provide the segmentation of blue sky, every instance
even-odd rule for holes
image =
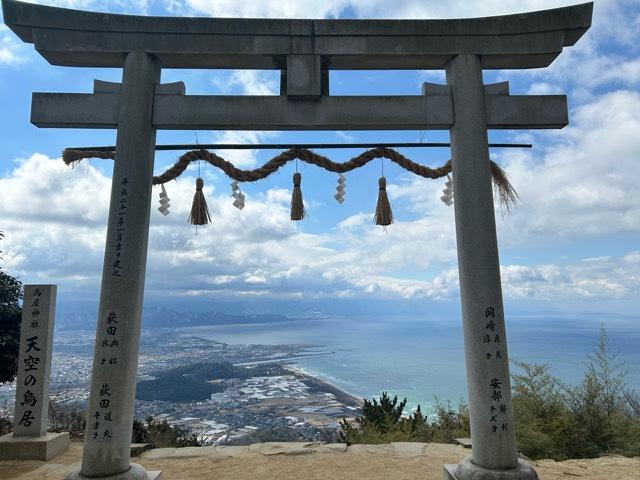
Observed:
[[[334,299],[409,301],[423,305],[458,304],[458,291],[453,210],[439,201],[444,182],[414,177],[387,162],[385,168],[392,206],[398,221],[385,232],[371,225],[381,164],[372,162],[367,167],[347,174],[346,202],[341,206],[333,200],[337,176],[300,163],[304,199],[311,218],[293,224],[288,217],[293,165],[257,184],[243,185],[247,206],[242,212],[233,208],[228,178],[210,167],[201,166],[214,223],[196,233],[186,222],[193,195],[197,166],[167,186],[172,212],[166,219],[156,211],[159,190],[154,190],[147,281],[147,298],[241,302],[262,299],[330,301]],[[507,171],[522,201],[510,215],[497,215],[505,300],[511,308],[603,312],[637,315],[640,293],[640,92],[640,0],[596,0],[593,28],[548,69],[485,72],[485,83],[509,80],[513,94],[565,93],[569,96],[570,126],[562,130],[490,132],[490,141],[533,142],[534,150],[493,150],[490,155]],[[31,92],[90,92],[94,78],[119,82],[120,70],[52,67],[2,25],[0,37],[0,230],[5,231],[3,268],[29,283],[57,283],[63,299],[98,298],[112,162],[94,159],[70,170],[58,156],[66,146],[114,145],[115,131],[39,129],[29,124]],[[307,1],[271,0],[256,2],[192,0],[55,0],[38,3],[84,9],[134,14],[252,17],[321,18],[437,18],[496,15],[563,6],[576,2],[544,0],[427,1],[337,0]],[[196,134],[200,143],[448,141],[448,132],[200,132]],[[277,94],[279,72],[164,70],[163,82],[184,80],[188,94]],[[444,82],[443,71],[374,72],[331,72],[331,94],[419,94],[422,82]],[[278,152],[223,151],[218,153],[242,168],[255,168]],[[422,163],[436,167],[450,158],[447,149],[403,149],[401,153]],[[162,132],[158,133],[158,143],[195,143],[196,132]],[[154,171],[162,172],[181,152],[159,152]],[[320,152],[342,162],[363,150],[337,150]]]

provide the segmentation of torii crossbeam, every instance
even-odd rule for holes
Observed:
[[[517,458],[487,137],[487,129],[563,128],[568,122],[566,96],[510,96],[507,83],[483,85],[482,69],[518,69],[547,67],[566,47],[574,44],[591,26],[593,3],[523,14],[460,20],[297,20],[142,17],[86,12],[2,0],[5,24],[53,65],[124,68],[122,84],[96,82],[93,94],[63,94],[35,93],[33,98],[31,122],[40,127],[117,128],[116,151],[86,434],[82,465],[69,479],[157,479],[129,459],[147,249],[155,140],[157,129],[328,130],[400,130],[433,129],[450,130],[457,244],[473,455],[456,465],[445,466],[444,478],[462,480],[528,480],[538,478],[534,469]],[[277,69],[281,71],[281,95],[269,97],[225,96],[188,96],[182,83],[160,85],[161,68]],[[447,85],[425,84],[421,96],[329,96],[329,71],[341,69],[446,69]]]

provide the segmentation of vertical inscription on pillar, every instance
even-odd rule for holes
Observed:
[[[122,265],[123,248],[126,231],[128,207],[128,187],[129,181],[127,177],[124,177],[120,183],[120,193],[118,199],[117,216],[118,214],[117,226],[115,234],[115,255],[112,263],[111,272],[112,275],[118,277],[122,276],[123,264]]]
[[[485,360],[503,360],[503,353],[500,348],[501,338],[500,334],[496,329],[497,326],[495,320],[495,308],[491,306],[486,308],[484,315],[486,320],[485,333],[482,338],[482,341],[485,346]]]
[[[52,337],[55,309],[56,285],[25,285],[20,340],[16,393],[14,428],[14,436],[26,436],[35,437],[45,434],[47,426],[49,382],[50,374]]]
[[[488,415],[489,415],[489,426],[492,433],[497,433],[501,431],[508,431],[509,426],[506,419],[507,409],[506,403],[504,403],[502,387],[503,387],[503,382],[500,378],[492,377],[489,383],[488,388],[490,403]],[[492,306],[488,306],[484,312],[485,332],[482,337],[482,341],[484,348],[484,361],[501,362],[505,359],[501,347],[502,340],[499,327],[495,320],[496,316],[496,309]]]
[[[489,410],[490,418],[490,427],[492,432],[495,433],[499,431],[508,431],[508,424],[505,419],[507,411],[506,404],[502,403],[503,399],[502,382],[497,378],[493,378],[490,383],[489,386],[491,405]]]
[[[122,315],[119,310],[108,310],[101,320],[99,328],[99,346],[100,358],[95,370],[101,379],[97,399],[91,414],[91,437],[95,440],[108,440],[112,438],[113,430],[112,426],[117,420],[113,410],[112,399],[114,392],[114,383],[111,379],[114,375],[114,368],[119,362],[120,345],[122,340],[120,323],[122,319]]]

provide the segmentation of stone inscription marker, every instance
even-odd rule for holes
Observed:
[[[21,326],[19,353],[16,383],[16,395],[14,421],[14,433],[0,438],[0,459],[48,459],[65,450],[69,444],[68,433],[56,434],[47,434],[49,389],[56,297],[56,285],[25,285]]]
[[[150,474],[128,460],[133,408],[147,248],[155,134],[156,130],[450,130],[455,213],[473,455],[456,465],[445,465],[444,477],[459,480],[536,480],[536,472],[516,455],[506,335],[489,165],[488,129],[562,128],[569,122],[565,95],[510,95],[507,83],[483,85],[483,69],[541,68],[550,65],[565,47],[573,46],[590,27],[593,3],[523,14],[448,20],[320,20],[137,17],[67,10],[8,0],[2,0],[5,23],[24,41],[30,43],[52,65],[123,68],[123,84],[96,83],[92,94],[34,93],[31,114],[31,123],[44,128],[114,128],[118,131],[87,430],[81,470],[69,479],[148,479]],[[281,69],[281,95],[275,96],[186,95],[183,85],[160,85],[161,68]],[[329,74],[331,70],[446,69],[447,85],[426,84],[422,95],[396,96],[330,96]]]
[[[50,376],[52,344],[56,296],[56,285],[25,285],[21,329],[17,379],[14,430],[14,435],[35,437],[45,434],[47,426],[49,383]]]

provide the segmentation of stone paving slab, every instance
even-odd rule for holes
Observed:
[[[457,444],[469,449],[472,447],[471,438],[457,438],[453,440]]]
[[[394,451],[396,456],[408,457],[415,456],[426,455],[429,444],[425,443],[415,442],[392,442],[391,445]]]
[[[316,449],[317,443],[290,442],[268,442],[249,446],[249,451],[253,453],[258,453],[264,455],[277,455],[281,454],[288,455],[297,455],[313,453]]]
[[[152,448],[152,444],[146,443],[132,443],[131,448],[131,454],[130,452],[131,457],[136,457],[149,450]]]
[[[167,480],[179,479],[212,480],[337,480],[442,480],[442,464],[455,463],[467,456],[470,451],[459,445],[433,443],[429,444],[397,442],[387,445],[358,445],[347,448],[345,444],[320,444],[306,443],[292,444],[277,442],[266,447],[229,446],[173,448],[158,449],[147,451],[135,460],[149,471],[162,470],[162,479]],[[640,457],[632,458],[609,456],[600,458],[557,462],[550,460],[540,460],[532,462],[542,480],[568,480],[577,476],[582,480],[637,480],[640,469]],[[79,468],[83,445],[73,442],[68,451],[47,462],[37,461],[0,461],[0,480],[64,480],[66,474]],[[287,454],[283,452],[312,450],[313,454]],[[273,451],[279,451],[283,454],[268,454]]]
[[[357,444],[348,446],[347,453],[354,455],[395,455],[395,450],[391,445],[387,444],[374,445],[364,444]]]

